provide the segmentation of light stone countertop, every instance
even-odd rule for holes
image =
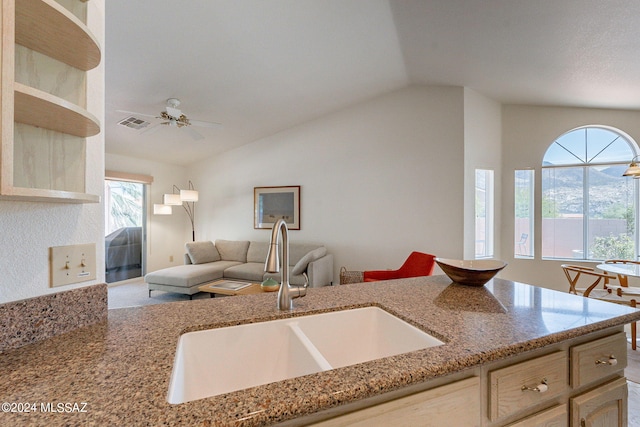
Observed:
[[[445,275],[393,281],[309,289],[306,298],[296,299],[294,312],[278,312],[275,293],[197,300],[109,311],[108,321],[0,354],[0,402],[36,403],[36,411],[29,413],[0,413],[0,425],[97,425],[101,426],[174,425],[212,426],[217,425],[261,426],[281,422],[460,371],[551,344],[640,319],[640,310],[495,278],[481,289],[453,285]],[[381,307],[444,341],[444,345],[177,405],[168,404],[166,399],[177,341],[183,332],[370,305]],[[40,403],[79,403],[75,409],[87,411],[78,413],[42,413]]]

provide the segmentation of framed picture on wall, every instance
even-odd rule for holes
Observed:
[[[281,218],[285,220],[288,228],[292,230],[300,230],[300,186],[282,186],[280,187],[254,187],[254,228],[259,229],[271,229],[277,220]]]

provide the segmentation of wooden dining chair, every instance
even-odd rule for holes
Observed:
[[[616,280],[616,276],[605,272],[597,272],[594,268],[578,265],[562,264],[561,266],[569,283],[569,293],[590,297],[597,298],[606,296],[611,293],[607,288],[611,280]],[[586,279],[581,281],[583,282],[589,283],[587,287],[578,287],[581,277]],[[603,283],[602,289],[596,289],[601,282]]]

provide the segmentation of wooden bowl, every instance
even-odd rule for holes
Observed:
[[[436,263],[453,282],[463,285],[479,287],[483,286],[497,274],[501,270],[508,264],[500,260],[460,260],[439,258],[435,258]]]

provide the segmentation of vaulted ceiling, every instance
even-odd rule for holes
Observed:
[[[640,109],[640,0],[193,0],[178,2],[151,0],[107,0],[106,5],[106,152],[184,165],[251,142],[344,107],[413,84],[466,86],[502,103]],[[219,122],[222,127],[190,127],[204,137],[199,140],[183,128],[155,125],[162,121],[152,117],[164,111],[167,98],[180,98],[182,112],[193,120]],[[152,124],[139,131],[117,124],[131,115],[117,110],[139,112]]]

